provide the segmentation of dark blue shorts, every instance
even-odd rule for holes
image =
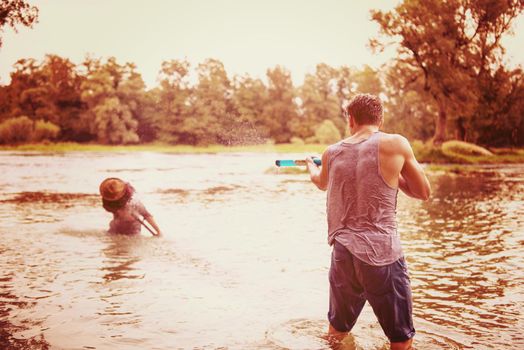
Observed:
[[[355,324],[358,317],[367,300],[370,304],[384,332],[391,342],[402,342],[412,338],[415,334],[412,318],[412,296],[406,261],[402,258],[389,265],[383,266],[375,266],[367,264],[353,256],[341,243],[335,241],[333,248],[329,277],[330,285],[330,303],[328,317],[330,323],[337,331],[346,332],[351,330]]]

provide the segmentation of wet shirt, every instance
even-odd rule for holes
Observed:
[[[328,241],[331,246],[336,240],[346,247],[352,254],[362,261],[371,265],[382,266],[394,262],[403,256],[396,221],[396,209],[398,189],[390,187],[382,177],[379,167],[379,142],[382,132],[376,132],[366,140],[353,144],[340,142],[329,147],[327,203],[328,231]]]
[[[113,212],[113,219],[110,223],[109,233],[130,234],[138,234],[141,230],[141,223],[136,219],[137,217],[141,219],[151,216],[141,201],[134,194],[127,203],[121,208]]]

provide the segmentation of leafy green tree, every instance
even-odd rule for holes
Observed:
[[[290,142],[289,141],[293,135],[291,129],[294,121],[298,119],[296,100],[297,95],[291,79],[290,72],[281,66],[276,66],[275,68],[267,70],[268,86],[268,95],[270,103],[264,108],[265,124],[268,128],[271,136],[278,143]]]
[[[15,70],[11,75],[11,82],[9,86],[3,88],[3,93],[6,102],[1,111],[3,119],[24,115],[33,120],[40,120],[48,121],[61,126],[63,139],[82,141],[81,134],[86,130],[79,130],[80,115],[84,107],[80,97],[80,85],[83,79],[78,73],[74,64],[68,60],[55,55],[47,55],[44,60],[40,63],[33,59],[21,59],[15,65]]]
[[[237,135],[235,143],[246,144],[252,144],[263,143],[270,135],[269,127],[265,122],[268,118],[264,115],[267,104],[270,103],[268,95],[268,87],[259,79],[254,79],[247,75],[240,77],[235,77],[233,87],[233,100],[237,114],[236,124],[238,126],[236,130]]]
[[[19,116],[21,117],[10,118],[3,121],[0,125],[0,143],[5,144],[13,144],[25,142],[29,142],[31,139],[31,135],[33,130],[33,126],[34,122],[26,116]]]
[[[0,35],[3,31],[3,27],[7,25],[17,31],[17,25],[21,25],[25,26],[30,27],[37,21],[38,15],[38,9],[36,6],[30,5],[27,1],[23,0],[3,0],[0,3]],[[0,36],[0,48],[2,45],[2,36]]]
[[[42,111],[46,111],[52,109],[49,101],[45,98],[46,90],[43,86],[45,85],[45,79],[37,62],[35,59],[20,59],[14,64],[15,70],[11,75],[11,83],[7,91],[8,99],[10,106],[5,116],[7,118],[16,117],[20,115],[26,116],[33,120],[37,119],[37,115],[43,115]]]
[[[213,59],[209,59],[197,66],[198,84],[195,88],[192,97],[190,115],[183,120],[182,129],[187,131],[192,138],[188,140],[192,144],[229,144],[231,140],[231,135],[234,131],[234,125],[235,115],[234,104],[232,100],[232,86],[223,65],[219,60]]]
[[[157,117],[152,120],[155,127],[155,132],[160,140],[171,143],[195,143],[195,139],[191,130],[186,128],[184,124],[186,118],[191,118],[190,112],[190,103],[193,90],[189,83],[189,75],[190,63],[185,60],[171,60],[163,62],[161,68],[159,76],[160,83],[160,87],[155,91],[157,103]]]
[[[307,74],[303,84],[299,90],[299,94],[301,101],[301,114],[299,118],[293,120],[291,126],[293,134],[302,138],[308,138],[315,134],[316,127],[324,120],[330,120],[338,124],[339,129],[343,130],[345,124],[341,118],[339,100],[337,96],[337,70],[326,64],[319,64],[316,68],[315,74]]]
[[[37,120],[34,125],[31,137],[31,141],[37,142],[48,141],[54,141],[59,136],[60,132],[60,127],[52,122],[41,120]]]
[[[377,70],[376,70],[365,64],[361,70],[355,70],[353,75],[353,79],[355,86],[355,93],[366,93],[376,95],[378,96],[380,94],[384,91],[382,85],[382,83]]]
[[[458,139],[489,146],[520,146],[524,145],[524,75],[521,69],[508,70],[503,67],[501,67],[492,74],[479,81],[481,97],[472,118],[466,118],[459,120],[462,124],[463,134],[458,135]]]
[[[425,93],[422,79],[409,80],[408,77],[413,76],[413,72],[410,72],[411,67],[401,64],[395,64],[386,69],[385,80],[385,94],[388,96],[384,103],[384,129],[389,132],[401,134],[411,139],[416,139],[425,141],[431,138],[434,134],[434,117],[437,112],[437,107],[434,100],[428,97]]]
[[[372,17],[380,26],[382,35],[398,45],[397,63],[408,65],[413,73],[409,80],[422,79],[425,91],[435,102],[438,108],[438,115],[435,126],[434,142],[439,143],[446,139],[446,131],[448,127],[448,116],[465,116],[469,118],[475,111],[479,94],[477,81],[488,72],[498,69],[502,63],[504,50],[501,44],[501,37],[510,30],[513,20],[523,11],[524,3],[520,0],[481,0],[477,1],[461,0],[405,0],[392,11],[372,11]],[[383,44],[374,38],[371,42],[373,47],[380,49]]]
[[[98,142],[110,144],[120,144],[137,143],[139,139],[137,132],[138,123],[136,114],[138,113],[145,86],[141,77],[136,71],[136,67],[130,63],[122,65],[118,64],[115,58],[109,58],[105,64],[98,59],[88,59],[84,62],[87,72],[87,76],[81,87],[82,91],[81,97],[87,108],[82,117],[83,121],[88,125],[92,134],[96,136]]]
[[[340,141],[342,137],[340,132],[332,120],[325,120],[315,129],[315,137],[316,141],[322,144],[332,144]]]

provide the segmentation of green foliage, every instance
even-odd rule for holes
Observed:
[[[324,120],[331,120],[339,125],[340,129],[344,127],[341,111],[341,107],[336,92],[337,70],[325,64],[319,64],[316,68],[315,74],[307,74],[305,78],[304,83],[299,90],[299,95],[301,102],[301,116],[291,121],[290,126],[293,135],[303,138],[314,136],[316,127]]]
[[[236,131],[238,144],[260,144],[266,142],[270,137],[270,116],[266,114],[266,106],[271,103],[267,86],[259,79],[254,79],[246,75],[247,76],[237,77],[234,80],[234,88],[232,97],[234,105],[234,109],[237,114],[237,123],[238,127]]]
[[[424,143],[420,141],[413,141],[412,147],[416,157],[420,162],[436,164],[485,164],[508,163],[524,163],[524,150],[520,149],[494,149],[493,153],[483,148],[473,144],[456,141],[449,141],[437,146],[430,142]]]
[[[148,95],[153,102],[150,109],[150,116],[148,119],[144,118],[142,130],[147,126],[152,132],[153,139],[157,139],[163,142],[174,143],[195,143],[191,130],[187,130],[184,126],[184,120],[191,117],[191,111],[189,105],[191,95],[193,91],[188,82],[188,77],[190,66],[188,61],[170,60],[162,63],[159,77],[160,81],[160,87],[148,93]]]
[[[288,142],[293,135],[291,129],[294,121],[298,119],[298,115],[296,103],[296,92],[292,82],[290,72],[281,66],[278,66],[267,71],[268,85],[268,99],[271,102],[265,105],[263,114],[265,117],[265,122],[270,134],[276,143],[283,143]]]
[[[446,132],[455,122],[459,137],[463,135],[464,120],[475,119],[479,107],[485,104],[481,86],[486,78],[491,80],[494,71],[502,67],[504,50],[501,44],[502,35],[510,30],[512,22],[524,9],[524,2],[517,0],[499,0],[479,1],[457,0],[444,1],[436,0],[405,0],[393,10],[388,12],[372,11],[372,17],[380,26],[382,36],[391,40],[397,44],[398,52],[396,64],[403,66],[405,87],[410,83],[420,81],[427,96],[433,100],[438,109],[438,119],[436,117],[434,141],[440,143],[447,138]],[[371,42],[373,48],[380,49],[385,45],[374,38]]]
[[[60,127],[50,122],[42,120],[37,120],[34,125],[34,129],[32,132],[31,141],[35,142],[50,141],[56,140],[60,132]]]
[[[386,93],[388,97],[384,104],[385,109],[384,116],[384,130],[387,132],[398,133],[410,139],[419,139],[427,141],[434,135],[435,129],[434,121],[438,108],[432,99],[427,96],[421,83],[421,78],[410,82],[406,82],[405,77],[410,76],[410,72],[406,72],[406,66],[397,64],[388,68],[386,72]]]
[[[315,138],[318,143],[325,144],[332,144],[337,142],[341,140],[342,136],[341,136],[340,132],[335,125],[331,120],[325,120],[315,129]]]
[[[137,132],[138,122],[136,116],[145,87],[141,77],[135,70],[135,66],[129,63],[122,65],[118,64],[115,58],[109,58],[105,64],[96,59],[89,59],[83,64],[87,67],[88,74],[81,86],[81,99],[88,107],[81,117],[88,126],[91,133],[96,136],[98,142],[110,144],[122,144],[137,143],[139,139]]]
[[[22,24],[20,25],[31,27],[33,23],[37,22],[38,14],[38,8],[29,4],[23,0],[3,0],[0,3],[0,33],[3,31],[2,26],[8,25],[16,31],[17,25]],[[0,48],[2,45],[2,39],[0,35]]]
[[[44,119],[60,126],[62,130],[61,137],[66,140],[73,139],[80,141],[85,141],[86,128],[80,121],[80,114],[83,107],[80,97],[80,84],[84,78],[76,72],[76,66],[68,60],[54,55],[48,55],[40,65],[34,59],[21,59],[15,65],[15,70],[11,75],[11,84],[5,87],[2,92],[4,99],[1,111],[5,118],[11,118],[20,115],[25,115],[33,120]]]
[[[494,146],[519,145],[524,144],[524,74],[520,68],[509,71],[502,66],[496,71],[485,75],[478,82],[480,93],[479,103],[473,115],[460,120],[464,129],[464,137],[457,137],[461,139],[478,144]]]
[[[43,120],[33,121],[26,116],[19,116],[21,117],[11,118],[0,123],[0,144],[13,144],[29,142],[53,141],[57,138],[60,132],[60,127],[52,123]]]
[[[11,118],[6,120],[0,123],[0,143],[5,144],[14,144],[31,141],[33,128],[33,122],[26,116],[19,116],[21,117]]]
[[[337,142],[347,130],[347,123],[342,108],[355,93],[365,92],[384,95],[385,117],[384,131],[399,133],[412,139],[429,140],[436,131],[435,116],[441,114],[441,105],[427,88],[424,76],[419,74],[417,67],[400,60],[389,65],[380,73],[366,66],[360,69],[344,66],[336,68],[325,64],[317,65],[315,72],[307,75],[302,85],[295,87],[288,70],[280,66],[267,70],[267,82],[246,75],[230,79],[221,61],[210,59],[197,66],[193,71],[198,78],[194,81],[190,62],[174,60],[163,62],[159,76],[159,85],[147,91],[140,75],[132,63],[120,64],[114,57],[107,60],[87,58],[80,66],[56,55],[48,55],[41,63],[31,58],[17,61],[10,85],[0,86],[0,122],[23,115],[33,123],[36,140],[91,142],[114,145],[154,142],[173,144],[200,145],[220,144],[229,146],[292,142],[294,145]],[[500,67],[496,70],[486,70],[474,85],[477,98],[474,103],[467,99],[462,102],[470,106],[447,115],[446,129],[458,139],[483,145],[511,146],[524,144],[524,99],[523,74],[520,69],[510,70]],[[12,134],[1,142],[31,142],[27,135],[13,136],[16,127],[5,127]],[[40,128],[41,123],[52,123]]]
[[[473,144],[465,142],[459,141],[453,140],[455,141],[450,141],[443,143],[441,148],[443,153],[449,155],[454,155],[475,156],[492,156],[493,153],[486,149],[480,146]]]
[[[304,145],[305,143],[305,142],[302,138],[298,137],[292,137],[290,141],[291,144],[296,145]]]

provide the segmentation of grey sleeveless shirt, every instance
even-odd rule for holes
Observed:
[[[396,215],[396,210],[398,189],[389,186],[385,181],[380,172],[379,153],[379,142],[382,132],[376,132],[367,139],[355,144],[340,142],[329,147],[327,151],[329,156],[328,167],[327,211],[328,225],[328,241],[331,246],[336,240],[343,245],[357,258],[371,265],[382,266],[395,262],[403,255],[399,236],[397,232]]]

